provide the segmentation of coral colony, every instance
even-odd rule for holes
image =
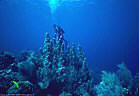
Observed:
[[[0,55],[0,94],[6,94],[9,96],[44,96],[139,96],[139,73],[138,73],[133,77],[131,73],[125,65],[124,63],[118,65],[119,70],[116,72],[110,72],[102,71],[102,74],[100,80],[96,80],[95,78],[97,77],[94,73],[93,77],[87,66],[86,57],[85,59],[84,53],[80,45],[76,46],[75,44],[70,45],[68,41],[65,40],[64,35],[64,31],[60,26],[56,25],[54,25],[55,32],[53,37],[50,36],[49,33],[46,33],[44,43],[39,52],[29,51],[24,51],[22,52],[18,55],[14,55],[8,52],[1,52]]]

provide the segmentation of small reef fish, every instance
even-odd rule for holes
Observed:
[[[14,81],[11,82],[16,86],[17,90],[19,87],[19,86],[18,82]]]

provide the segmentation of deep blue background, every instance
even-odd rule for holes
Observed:
[[[57,9],[57,11],[53,14],[50,13],[50,10],[46,3],[42,2],[35,1],[31,3],[24,0],[9,0],[7,3],[7,0],[0,0],[0,51],[6,50],[7,51],[18,52],[25,49],[38,50],[43,43],[44,37],[44,32],[52,32],[52,24],[56,23],[61,25],[64,28],[66,37],[70,42],[75,42],[76,44],[80,43],[84,49],[86,54],[89,65],[95,71],[106,70],[115,70],[117,65],[123,61],[127,64],[129,69],[134,73],[139,71],[139,0],[89,0],[94,2],[92,4],[86,3],[79,7],[74,3],[69,6],[63,5]]]

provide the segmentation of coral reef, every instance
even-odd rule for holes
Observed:
[[[119,68],[117,72],[112,72],[114,73],[103,71],[102,70],[101,82],[100,80],[99,84],[95,85],[94,87],[95,93],[96,91],[96,96],[138,96],[139,94],[139,90],[138,92],[139,86],[138,87],[139,79],[139,75],[137,74],[134,79],[133,77],[130,70],[128,69],[124,63],[122,63],[118,65],[118,69]]]
[[[49,32],[45,34],[45,39],[43,45],[40,49],[39,52],[33,51],[22,51],[19,55],[15,55],[8,52],[0,52],[0,95],[3,94],[13,94],[16,96],[17,93],[20,96],[19,94],[23,94],[26,96],[139,96],[139,75],[137,72],[136,76],[132,76],[132,75],[129,69],[123,63],[119,65],[118,64],[119,70],[116,72],[110,72],[102,71],[101,80],[97,84],[93,83],[96,82],[94,74],[92,78],[92,75],[87,64],[86,58],[84,54],[83,50],[80,45],[70,44],[64,37],[64,31],[60,26],[56,25],[54,25],[54,36],[50,36]]]
[[[6,52],[1,52],[0,55],[0,68],[1,70],[7,68],[9,65],[14,63],[15,62],[15,58],[11,53],[4,51]]]
[[[17,86],[15,84],[8,89],[7,93],[10,94],[32,94],[33,92],[33,85],[28,81],[20,81],[18,82],[17,82],[19,87],[15,87]]]
[[[133,78],[131,73],[129,69],[128,70],[124,63],[123,63],[118,65],[119,69],[117,72],[117,75],[120,80],[121,83],[123,87],[128,88],[130,90],[132,87],[133,82]]]
[[[53,37],[51,37],[48,32],[45,34],[45,38],[43,46],[40,48],[40,52],[26,51],[22,52],[19,56],[15,57],[13,55],[9,55],[6,53],[1,53],[0,57],[1,57],[0,61],[0,65],[5,67],[2,67],[3,70],[0,70],[0,76],[1,74],[0,83],[0,88],[4,91],[0,91],[4,94],[32,94],[36,96],[66,96],[81,96],[79,95],[88,96],[92,96],[93,94],[93,89],[92,91],[93,85],[93,80],[87,66],[86,59],[82,50],[81,46],[79,44],[76,48],[75,44],[70,45],[64,38],[64,30],[60,27],[58,25],[54,25],[55,33]],[[15,85],[11,82],[15,81]],[[19,85],[18,88],[16,88],[16,85]],[[10,67],[7,66],[12,66]],[[14,68],[11,67],[13,66]]]
[[[118,78],[115,73],[109,73],[105,71],[102,71],[102,73],[101,82],[97,85],[95,87],[95,91],[96,89],[97,96],[121,96],[122,92],[122,87]]]
[[[136,73],[136,74],[133,81],[134,81],[134,86],[132,86],[132,91],[131,91],[133,96],[138,96],[139,94],[139,73]]]

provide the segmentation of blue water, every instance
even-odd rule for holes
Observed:
[[[97,72],[101,70],[112,70],[112,71],[116,69],[116,65],[124,61],[127,65],[130,70],[134,73],[139,71],[139,41],[139,0],[70,0],[50,0],[53,2],[49,2],[46,0],[0,0],[0,51],[5,51],[19,52],[26,49],[33,50],[38,50],[43,43],[44,37],[44,32],[48,32],[52,33],[52,25],[56,23],[60,25],[64,28],[65,32],[65,36],[67,40],[76,44],[80,43],[84,49],[90,68],[91,69]]]

